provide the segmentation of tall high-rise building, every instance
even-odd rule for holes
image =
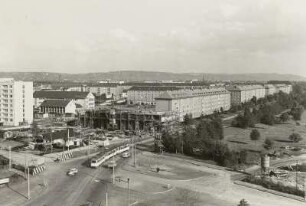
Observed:
[[[18,126],[24,124],[31,124],[33,121],[33,82],[16,81],[12,78],[0,78],[0,125],[6,126]]]

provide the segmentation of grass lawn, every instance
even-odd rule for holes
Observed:
[[[255,128],[240,129],[242,128],[228,127],[224,128],[224,140],[232,150],[241,150],[243,149],[259,151],[263,151],[265,150],[263,146],[265,139],[268,138],[274,140],[274,144],[273,149],[276,150],[280,149],[281,146],[290,146],[294,147],[298,146],[301,147],[305,147],[305,151],[302,150],[298,153],[306,153],[306,112],[304,112],[302,118],[298,126],[295,121],[291,120],[286,123],[280,124],[276,124],[272,126],[261,124],[256,124],[256,129],[260,132],[261,136],[258,141],[252,141],[250,138],[250,131]],[[303,139],[303,140],[298,143],[291,142],[287,137],[294,132],[299,133]],[[290,149],[287,153],[294,154]]]

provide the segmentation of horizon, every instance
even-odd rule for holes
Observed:
[[[306,78],[306,76],[298,74],[288,73],[267,72],[266,73],[260,72],[242,73],[244,72],[238,73],[230,73],[222,72],[218,73],[204,72],[179,72],[163,71],[143,70],[121,70],[93,72],[85,72],[87,71],[77,73],[69,72],[65,72],[41,71],[5,71],[0,69],[0,73],[42,73],[61,74],[75,75],[92,74],[108,73],[125,72],[135,72],[154,73],[160,73],[179,74],[202,74],[221,75],[257,75],[255,74],[261,75],[270,74],[285,75],[289,75],[298,76]]]

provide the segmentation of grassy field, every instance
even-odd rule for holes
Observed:
[[[243,129],[232,127],[231,126],[224,128],[224,140],[228,145],[232,149],[236,150],[240,150],[244,149],[258,151],[265,151],[263,144],[266,138],[270,138],[270,139],[274,140],[274,145],[272,149],[277,151],[280,147],[285,146],[297,147],[298,146],[303,148],[304,146],[305,150],[298,151],[298,153],[306,153],[306,113],[305,111],[299,124],[301,125],[297,125],[295,121],[291,120],[286,123],[278,124],[271,126],[260,124],[256,124],[256,128],[261,134],[260,140],[256,141],[252,141],[250,138],[250,133],[253,128]],[[303,139],[303,140],[298,143],[291,142],[287,137],[294,132],[299,133]],[[290,154],[298,154],[290,150],[285,150]]]

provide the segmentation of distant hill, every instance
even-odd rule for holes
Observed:
[[[306,78],[302,76],[289,74],[264,73],[242,74],[223,74],[201,73],[181,73],[159,72],[155,72],[151,71],[147,72],[143,71],[113,71],[115,72],[93,73],[75,74],[61,73],[39,72],[0,72],[0,78],[11,77],[17,80],[40,81],[69,81],[90,82],[94,82],[107,79],[118,80],[133,81],[156,80],[158,81],[163,80],[173,80],[177,81],[182,80],[190,80],[195,79],[209,81],[265,81],[274,80],[301,81],[306,81]]]

